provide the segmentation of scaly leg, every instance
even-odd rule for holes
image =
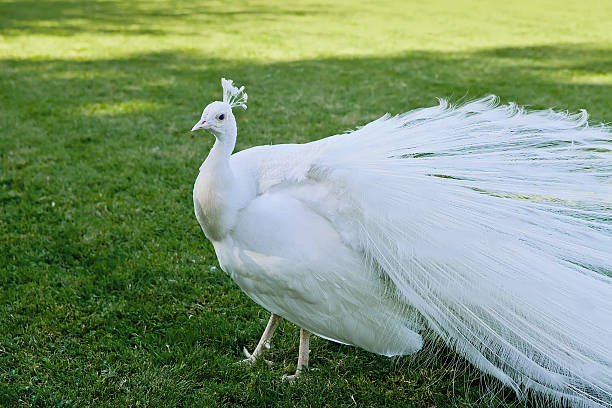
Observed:
[[[281,316],[272,313],[270,318],[260,340],[259,341],[253,353],[249,353],[246,347],[243,348],[243,352],[247,358],[241,361],[245,363],[254,363],[264,352],[270,348],[270,342],[275,330],[282,319]],[[272,365],[272,362],[265,360],[268,365]]]
[[[299,376],[302,371],[303,367],[308,367],[309,355],[310,332],[302,328],[300,330],[300,343],[299,347],[297,367],[296,371],[294,375],[286,375],[281,378],[284,380],[292,381]]]

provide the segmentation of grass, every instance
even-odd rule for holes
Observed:
[[[413,358],[393,360],[314,338],[311,365],[316,369],[294,385],[282,383],[279,377],[295,368],[298,332],[290,323],[281,324],[270,356],[278,364],[270,371],[263,363],[251,368],[237,366],[242,346],[254,348],[268,316],[219,269],[211,244],[205,240],[192,211],[191,190],[197,171],[213,142],[210,136],[188,132],[207,102],[220,97],[221,75],[247,86],[250,110],[239,114],[238,150],[259,144],[310,141],[363,124],[387,112],[398,113],[435,102],[435,97],[470,98],[490,93],[537,108],[588,109],[595,121],[612,120],[612,8],[608,1],[532,1],[494,2],[437,0],[429,2],[386,1],[360,7],[347,0],[333,2],[205,1],[0,1],[0,407],[91,406],[207,407],[212,406],[521,406],[508,391],[492,398],[482,392],[478,375],[461,364],[449,351],[430,361],[423,352]]]

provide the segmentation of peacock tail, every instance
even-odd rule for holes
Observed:
[[[343,220],[338,229],[394,287],[399,304],[406,305],[406,313],[416,309],[432,331],[478,368],[494,376],[522,396],[532,391],[540,392],[551,403],[576,406],[612,406],[612,135],[606,126],[588,126],[586,111],[573,115],[551,111],[528,111],[513,104],[500,105],[494,95],[456,107],[441,99],[438,106],[420,109],[396,116],[387,115],[355,131],[318,141],[307,166],[295,179],[308,178],[327,185],[343,203],[331,220]],[[389,319],[388,325],[401,324]]]

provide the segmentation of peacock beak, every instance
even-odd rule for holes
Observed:
[[[198,122],[197,122],[191,130],[191,131],[195,131],[199,129],[206,128],[207,128],[206,120],[202,120]]]

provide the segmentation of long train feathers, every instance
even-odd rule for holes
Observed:
[[[436,107],[417,110],[393,117],[386,116],[351,133],[323,140],[307,175],[330,184],[346,199],[343,220],[354,219],[355,227],[346,242],[355,242],[394,284],[400,300],[416,308],[437,334],[480,369],[493,375],[522,395],[527,390],[541,391],[552,401],[580,406],[612,406],[612,200],[612,136],[605,126],[588,127],[586,111],[576,115],[547,111],[526,111],[514,105],[497,106],[497,99],[492,96],[454,108],[443,101]]]

